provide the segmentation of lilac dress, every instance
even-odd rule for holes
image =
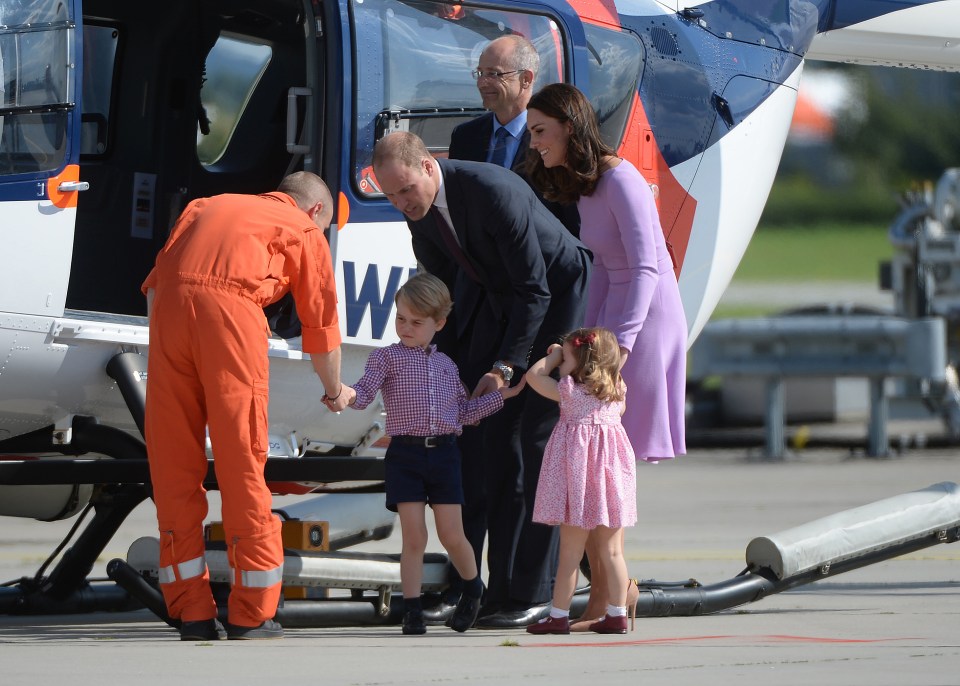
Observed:
[[[594,254],[585,325],[604,327],[614,332],[621,346],[631,352],[621,373],[627,385],[627,409],[622,421],[638,458],[650,461],[674,457],[685,453],[685,400],[687,325],[672,262],[663,236],[653,195],[645,179],[628,161],[622,160],[619,165],[603,173],[593,194],[579,198],[578,207],[581,218],[581,240]]]
[[[558,385],[560,397],[560,417],[545,447],[532,518],[534,522],[552,525],[564,524],[590,530],[600,525],[615,528],[634,525],[637,521],[635,456],[621,422],[620,412],[623,402],[602,402],[568,375],[561,378]]]

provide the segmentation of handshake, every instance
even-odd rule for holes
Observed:
[[[331,412],[338,413],[346,407],[352,404],[356,398],[356,391],[351,387],[341,383],[340,391],[337,395],[332,397],[325,393],[322,398],[322,402]]]

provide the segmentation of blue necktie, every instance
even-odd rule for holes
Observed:
[[[505,127],[499,127],[495,134],[495,140],[490,162],[499,166],[509,168],[506,163],[507,147],[507,138],[510,134]]]

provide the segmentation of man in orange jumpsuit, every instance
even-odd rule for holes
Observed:
[[[181,640],[282,638],[283,630],[273,619],[280,598],[283,558],[279,519],[271,512],[271,494],[263,478],[268,442],[268,328],[262,308],[292,291],[302,325],[302,345],[323,385],[325,404],[337,412],[352,400],[352,390],[340,386],[340,334],[331,257],[324,233],[334,213],[331,195],[320,177],[305,171],[286,176],[276,192],[259,195],[222,195],[193,201],[180,216],[142,289],[148,299],[150,334],[145,434],[160,535],[160,584],[170,617],[181,621]],[[205,432],[207,426],[214,454],[232,582],[226,631],[219,622],[205,562],[202,523],[207,514]]]

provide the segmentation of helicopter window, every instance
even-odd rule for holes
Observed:
[[[75,60],[72,54],[74,28],[61,2],[33,2],[24,7],[19,3],[0,2],[0,119],[0,174],[9,175],[33,173],[58,169],[63,165],[66,156],[68,115],[74,105],[71,72]]]
[[[597,111],[601,135],[605,142],[617,150],[624,136],[627,120],[638,89],[638,82],[644,63],[643,45],[637,36],[629,31],[591,24],[583,24],[588,46],[588,60],[591,89],[591,102]]]
[[[520,34],[528,37],[538,50],[542,66],[536,82],[541,85],[561,81],[564,74],[564,50],[562,35],[556,22],[548,16],[492,8],[442,4],[420,0],[354,0],[353,11],[357,50],[354,56],[356,80],[356,138],[354,148],[354,177],[362,194],[370,196],[379,194],[370,166],[374,142],[387,133],[396,130],[409,130],[419,135],[435,156],[446,156],[452,130],[457,125],[484,112],[472,71],[476,66],[481,52],[491,40],[505,35]]]
[[[238,123],[252,95],[271,60],[272,52],[270,46],[225,35],[221,35],[207,57],[201,94],[202,112],[197,131],[197,155],[204,167],[216,164],[226,152]]]
[[[83,42],[85,73],[82,88],[82,102],[80,149],[82,155],[102,155],[107,152],[110,115],[111,96],[113,89],[117,53],[118,29],[111,27],[85,24],[83,28]]]

